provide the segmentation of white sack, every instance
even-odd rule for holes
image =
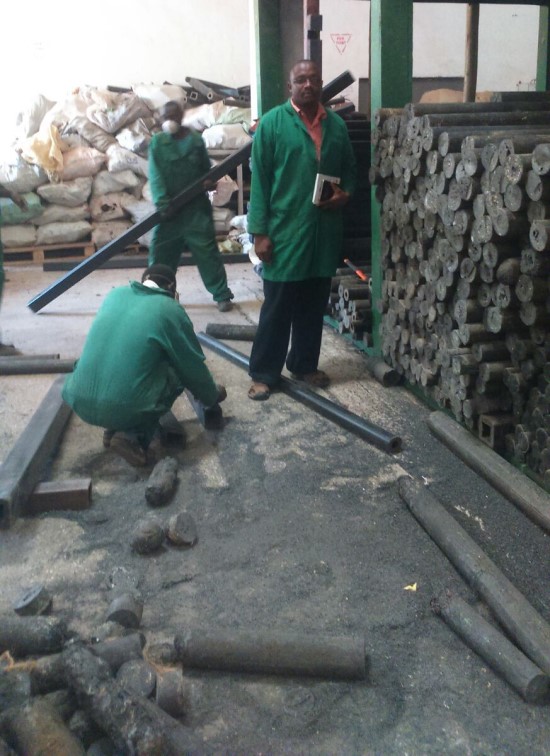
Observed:
[[[37,193],[44,199],[49,202],[70,207],[75,207],[80,205],[86,201],[90,195],[92,187],[92,177],[81,177],[69,182],[63,182],[56,184],[47,184],[38,188]]]
[[[41,123],[45,115],[55,104],[53,101],[49,100],[42,94],[38,94],[29,104],[26,108],[18,113],[16,117],[16,135],[18,139],[23,139],[32,136],[39,131]]]
[[[145,119],[141,118],[133,122],[116,134],[116,140],[122,148],[128,149],[135,153],[146,154],[152,137],[152,133],[157,130],[155,120],[152,118]]]
[[[187,108],[184,113],[183,124],[198,131],[203,131],[206,129],[218,124],[236,124],[243,123],[248,130],[251,122],[251,112],[250,108],[240,108],[236,106],[229,106],[224,104],[222,100],[214,103],[205,104],[192,108]]]
[[[49,181],[46,173],[43,169],[36,165],[31,165],[24,160],[21,155],[14,151],[9,153],[9,150],[0,163],[0,185],[14,192],[21,194],[33,191]]]
[[[217,182],[215,190],[208,192],[210,200],[213,206],[218,207],[226,205],[230,200],[233,193],[238,189],[238,185],[229,175],[224,176]]]
[[[76,147],[88,147],[92,146],[88,141],[79,134],[70,132],[64,131],[62,135],[61,144],[61,151],[64,153]]]
[[[92,240],[98,249],[102,247],[111,241],[117,238],[130,228],[133,224],[129,221],[120,220],[116,221],[93,223]]]
[[[238,149],[244,146],[251,141],[251,137],[246,133],[242,125],[236,124],[228,125],[216,125],[209,128],[202,132],[202,137],[206,145],[207,149]]]
[[[142,189],[142,198],[152,203],[153,201],[150,184],[148,180],[144,185]]]
[[[41,126],[47,127],[51,124],[55,124],[61,133],[70,122],[79,115],[85,115],[87,105],[85,100],[78,91],[68,97],[64,100],[57,103],[45,114],[42,120]]]
[[[182,87],[175,85],[161,85],[140,83],[132,86],[132,88],[135,94],[143,100],[150,110],[155,111],[160,109],[169,101],[176,101],[183,109],[187,101],[187,93]]]
[[[103,107],[99,104],[95,104],[88,107],[86,113],[89,120],[96,124],[107,132],[113,134],[121,129],[127,124],[132,122],[140,118],[145,118],[151,116],[151,112],[145,102],[133,93],[118,94],[113,105]]]
[[[107,160],[106,156],[98,150],[92,147],[88,148],[84,147],[77,147],[64,153],[64,164],[61,179],[67,181],[82,177],[94,176],[103,166]]]
[[[14,225],[10,226],[2,226],[0,229],[0,237],[4,248],[24,246],[31,246],[35,244],[37,235],[35,227],[31,225]]]
[[[133,189],[142,185],[142,181],[132,170],[126,170],[115,173],[111,173],[106,170],[102,170],[94,177],[93,182],[92,191],[93,195],[101,195],[113,192],[120,192],[126,189]]]
[[[33,220],[34,224],[39,226],[51,223],[68,222],[72,222],[89,219],[90,215],[89,206],[85,203],[76,207],[68,207],[63,205],[55,204],[50,205],[45,208],[41,215]]]
[[[108,171],[115,173],[126,170],[130,170],[146,178],[148,177],[148,164],[147,160],[137,155],[131,151],[117,145],[110,146],[107,151],[108,161]]]
[[[151,214],[155,212],[156,208],[154,204],[144,199],[139,200],[127,194],[121,197],[122,205],[127,213],[129,214],[133,221],[135,223],[139,222]]]
[[[86,116],[80,115],[71,120],[66,131],[75,131],[91,145],[101,152],[105,153],[111,144],[116,144],[116,140],[114,136],[90,121]],[[65,131],[63,137],[65,139]]]
[[[213,207],[213,219],[216,233],[219,234],[227,233],[231,226],[231,221],[234,214],[229,208],[225,208]]]
[[[103,222],[117,220],[128,217],[123,205],[127,195],[122,192],[115,192],[93,197],[90,203],[90,209],[91,215],[94,220]]]
[[[79,241],[87,237],[91,233],[92,227],[90,223],[86,221],[78,221],[74,222],[59,222],[51,223],[38,227],[37,232],[37,244],[54,244],[69,243]]]

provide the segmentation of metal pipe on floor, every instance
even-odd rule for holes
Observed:
[[[199,630],[188,630],[175,636],[174,643],[178,657],[185,667],[228,671],[229,672],[321,677],[331,679],[360,680],[365,679],[367,674],[367,658],[364,638],[349,636],[321,636],[311,633],[301,635],[284,631],[260,631],[256,632],[223,630],[210,631],[203,628]]]
[[[546,531],[550,533],[550,501],[548,495],[539,486],[482,442],[474,437],[457,422],[442,412],[432,412],[428,420],[428,425],[432,433],[466,464],[520,509],[533,521]]]
[[[422,483],[408,476],[402,476],[398,482],[399,494],[414,516],[467,582],[485,601],[501,624],[527,656],[546,674],[550,674],[550,626],[525,597],[510,581]]]
[[[529,703],[546,703],[550,697],[550,678],[545,674],[504,635],[461,598],[446,591],[432,601],[432,610],[442,617],[450,628],[494,670],[499,674]]]
[[[401,451],[402,441],[400,437],[392,434],[331,401],[287,378],[282,376],[280,380],[279,387],[291,397],[310,407],[323,416],[384,451],[388,453],[395,453]],[[230,361],[237,366],[248,370],[249,366],[248,357],[217,340],[201,332],[197,334],[199,342]]]
[[[68,373],[72,372],[75,364],[76,359],[43,358],[39,357],[35,358],[27,357],[23,359],[16,356],[4,358],[0,357],[0,375],[20,375],[43,374]]]

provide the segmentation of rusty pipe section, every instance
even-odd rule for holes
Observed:
[[[288,395],[313,409],[321,415],[384,451],[388,453],[396,453],[401,451],[402,445],[401,437],[394,435],[352,412],[285,377],[281,377],[280,388]],[[249,364],[248,357],[200,331],[197,335],[200,343],[239,367],[248,370]]]

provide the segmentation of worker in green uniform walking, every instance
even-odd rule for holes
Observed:
[[[255,252],[263,264],[264,301],[249,363],[249,373],[253,382],[247,395],[254,400],[267,399],[278,382],[285,363],[293,377],[316,387],[327,387],[329,379],[325,372],[318,369],[324,316],[329,296],[331,280],[340,261],[343,229],[342,209],[354,191],[356,176],[355,158],[345,123],[340,116],[324,108],[320,102],[322,83],[319,67],[311,60],[301,60],[291,69],[289,80],[290,99],[282,105],[274,108],[262,117],[255,134],[252,153],[252,179],[248,229],[255,239]],[[317,174],[324,174],[340,182],[329,182],[330,198],[312,203]]]
[[[149,150],[149,179],[153,201],[163,217],[162,221],[155,229],[149,254],[149,265],[160,263],[168,265],[176,272],[182,251],[187,247],[190,251],[206,289],[211,293],[220,311],[225,312],[232,308],[233,294],[228,286],[226,273],[216,241],[211,204],[205,192],[192,200],[173,216],[169,210],[170,201],[179,193],[209,171],[211,166],[207,151],[200,134],[182,125],[183,111],[178,103],[170,100],[163,108],[161,114],[163,131],[153,137]]]
[[[167,413],[178,396],[187,389],[208,408],[226,398],[225,387],[216,384],[205,363],[205,358],[189,318],[177,300],[175,272],[168,266],[157,264],[147,268],[140,283],[135,281],[111,291],[102,304],[88,334],[81,356],[64,384],[63,398],[83,421],[105,428],[104,443],[134,466],[147,465],[147,448],[158,430],[161,417]]]
[[[1,185],[0,186],[0,197],[6,197],[10,199],[22,210],[27,210],[27,203],[24,197]],[[0,238],[0,305],[1,305],[3,289],[5,278],[3,263],[3,249],[1,237]],[[0,339],[0,350],[4,346]],[[0,228],[1,226],[1,209],[0,211]]]

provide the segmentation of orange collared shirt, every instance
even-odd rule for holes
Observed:
[[[327,117],[325,108],[319,103],[317,112],[313,120],[310,122],[305,113],[290,99],[291,104],[307,128],[308,132],[314,143],[316,151],[317,158],[320,158],[322,139],[322,125],[321,121]]]

